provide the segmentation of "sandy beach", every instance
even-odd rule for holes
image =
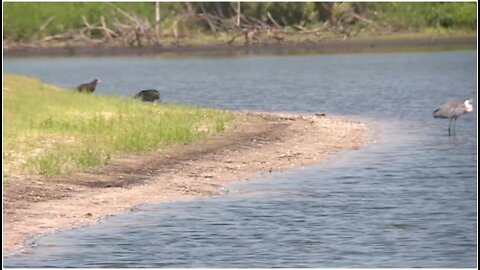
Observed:
[[[320,162],[340,151],[355,150],[368,143],[369,133],[366,124],[334,116],[244,112],[239,114],[238,127],[201,142],[188,145],[175,145],[142,155],[126,155],[115,160],[110,164],[94,170],[61,177],[47,177],[36,175],[13,175],[4,183],[3,246],[4,255],[20,250],[28,245],[28,240],[35,236],[59,230],[98,222],[101,217],[126,212],[140,204],[188,199],[203,196],[218,196],[228,194],[225,184],[235,181],[247,180],[252,177],[281,170],[296,168]]]

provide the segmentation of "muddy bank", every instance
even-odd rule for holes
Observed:
[[[248,46],[238,45],[218,44],[202,45],[176,44],[152,47],[117,47],[94,45],[89,46],[67,45],[48,46],[48,47],[25,45],[7,46],[4,50],[4,57],[24,57],[47,56],[137,56],[167,54],[209,54],[213,55],[222,54],[278,53],[309,52],[325,53],[330,52],[345,52],[387,50],[399,49],[437,47],[441,49],[464,48],[476,48],[477,38],[470,36],[463,37],[437,38],[434,37],[416,38],[379,38],[314,41],[312,40],[305,40],[296,42],[292,41],[285,41],[281,42],[252,44]]]
[[[99,218],[108,215],[124,212],[139,204],[186,199],[198,196],[214,196],[229,193],[222,185],[234,181],[245,180],[253,176],[296,167],[319,162],[330,155],[340,151],[357,149],[368,142],[368,131],[365,124],[351,121],[336,117],[306,116],[286,114],[242,113],[238,128],[211,138],[203,142],[189,145],[172,146],[144,155],[129,155],[115,161],[111,164],[92,171],[74,174],[67,177],[50,177],[23,175],[13,175],[4,185],[4,212],[3,249],[7,254],[25,247],[25,241],[34,236],[64,228],[97,222]]]

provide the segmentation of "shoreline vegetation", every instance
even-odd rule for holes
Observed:
[[[60,56],[113,55],[143,55],[165,53],[252,53],[274,51],[282,52],[305,51],[327,52],[369,50],[386,50],[396,48],[419,48],[427,46],[440,46],[444,48],[476,48],[476,3],[466,2],[417,3],[413,2],[387,3],[333,2],[263,2],[191,2],[101,3],[20,3],[6,2],[4,6],[4,31],[3,42],[5,56]]]
[[[178,46],[126,47],[104,46],[63,46],[29,47],[16,46],[4,50],[4,57],[79,57],[116,56],[142,56],[161,55],[167,57],[196,56],[205,57],[246,55],[251,54],[279,54],[338,53],[361,52],[375,52],[441,50],[471,50],[477,48],[477,39],[476,35],[451,36],[447,37],[431,35],[426,36],[420,35],[405,35],[404,37],[394,36],[388,37],[360,38],[345,40],[332,40],[320,42],[304,41],[297,41],[278,43],[269,43],[255,44],[250,46],[217,44],[191,45]]]
[[[36,79],[4,73],[4,121],[3,184],[4,252],[11,253],[28,246],[27,240],[37,235],[84,224],[96,223],[101,217],[126,211],[140,204],[221,195],[229,192],[222,186],[229,182],[247,179],[260,174],[265,174],[319,162],[338,152],[358,149],[368,142],[368,130],[365,124],[322,114],[312,115],[242,112],[232,112],[167,104],[153,105],[123,98],[81,94],[45,84]],[[152,112],[173,120],[170,141],[148,144],[156,139],[156,134],[164,135],[165,122],[161,130],[154,129],[151,137],[145,129],[143,121],[163,125],[150,117],[144,120],[141,116]],[[149,147],[140,147],[138,141],[128,143],[126,148],[112,150],[111,144],[117,145],[117,139],[109,133],[117,121],[121,121],[124,130],[133,130],[126,137],[133,139],[137,133],[143,134],[142,141]],[[56,160],[46,163],[56,165],[58,169],[43,171],[38,161],[43,155],[46,160]],[[95,151],[100,151],[100,158],[93,158],[94,162],[81,163],[95,155]],[[106,151],[112,151],[108,160],[103,160]],[[36,97],[25,99],[25,92]],[[81,166],[75,165],[79,156]],[[34,162],[29,165],[29,158]]]
[[[234,118],[234,114],[227,111],[181,105],[166,104],[156,105],[125,97],[91,95],[49,85],[32,78],[10,74],[4,74],[3,94],[4,98],[4,122],[3,143],[7,151],[3,152],[4,174],[7,178],[10,172],[26,172],[51,176],[62,175],[85,170],[106,164],[120,152],[142,153],[168,145],[192,143],[223,131]]]

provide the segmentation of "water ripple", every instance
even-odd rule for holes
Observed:
[[[4,62],[5,70],[38,76],[47,81],[64,86],[99,75],[104,83],[96,94],[120,94],[129,96],[139,88],[158,88],[167,101],[245,110],[321,112],[362,117],[372,128],[374,136],[369,146],[359,151],[340,154],[320,165],[259,177],[250,182],[235,183],[229,186],[232,191],[228,196],[172,203],[144,205],[127,214],[107,218],[98,224],[36,238],[34,247],[22,253],[4,258],[4,265],[8,267],[236,267],[430,267],[476,267],[477,247],[477,145],[476,114],[467,115],[458,120],[456,136],[446,136],[447,121],[437,121],[431,118],[431,110],[453,94],[464,97],[476,96],[476,52],[437,52],[432,53],[402,53],[230,58],[173,60],[137,58],[64,59],[30,59],[8,60]]]

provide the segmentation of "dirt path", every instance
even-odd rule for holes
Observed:
[[[368,141],[368,130],[364,124],[333,117],[304,116],[284,114],[242,113],[239,128],[216,136],[203,142],[190,145],[168,147],[146,155],[137,156],[129,155],[97,170],[75,174],[67,177],[50,177],[19,175],[13,176],[4,184],[3,245],[4,253],[10,253],[25,247],[25,241],[33,236],[65,228],[97,222],[100,217],[127,211],[138,204],[193,198],[195,196],[209,196],[225,194],[224,184],[234,181],[245,180],[255,175],[291,168],[318,162],[329,155],[340,151],[357,149]]]

